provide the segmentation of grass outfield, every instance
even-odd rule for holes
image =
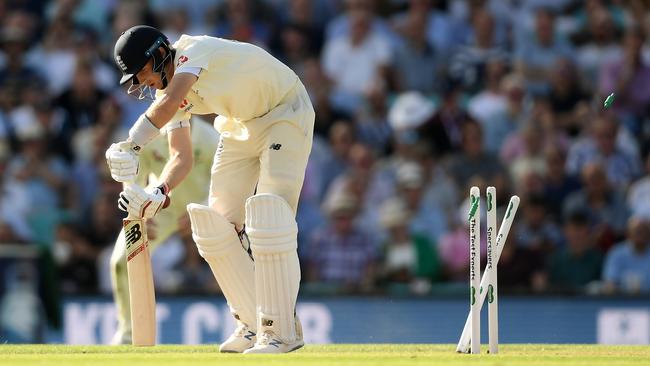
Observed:
[[[454,345],[349,345],[309,345],[294,353],[282,355],[255,355],[221,354],[217,352],[215,346],[194,346],[166,345],[147,348],[134,348],[130,346],[76,346],[54,345],[0,345],[0,365],[20,366],[25,365],[98,366],[107,365],[129,366],[178,365],[199,366],[206,365],[217,366],[236,365],[304,365],[308,366],[323,365],[492,365],[523,365],[527,366],[540,365],[605,365],[609,366],[626,365],[648,365],[650,361],[650,346],[559,345],[500,345],[500,355],[464,355],[454,353]]]

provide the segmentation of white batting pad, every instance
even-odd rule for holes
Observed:
[[[284,199],[274,194],[259,194],[249,198],[246,202],[246,228],[250,241],[255,264],[256,295],[258,302],[258,333],[268,330],[272,331],[286,343],[291,343],[297,340],[295,321],[295,308],[300,280],[300,270],[297,252],[297,224],[294,217],[294,212]]]
[[[255,332],[256,328],[255,287],[254,265],[248,254],[242,246],[234,226],[218,213],[209,207],[192,203],[187,206],[191,222],[192,235],[200,254],[208,263],[235,317],[244,323]]]

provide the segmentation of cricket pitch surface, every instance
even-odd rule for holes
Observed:
[[[477,365],[522,365],[526,366],[545,365],[559,366],[564,365],[605,365],[609,366],[628,365],[650,365],[650,346],[568,345],[538,344],[499,344],[499,355],[486,354],[487,346],[483,346],[481,355],[457,354],[453,344],[360,344],[308,345],[290,354],[274,355],[219,354],[217,345],[190,346],[186,345],[166,345],[138,348],[130,346],[79,346],[57,345],[0,345],[0,365],[10,365],[14,366],[33,365],[99,366],[108,365],[130,366],[167,365],[218,366],[235,365],[303,365],[307,366],[326,365]]]

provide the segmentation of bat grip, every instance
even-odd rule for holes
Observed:
[[[135,220],[139,219],[139,218],[133,215],[127,210],[127,217],[124,219],[129,220]],[[124,188],[128,187],[136,183],[135,182],[134,180],[129,180],[124,182],[123,181]]]

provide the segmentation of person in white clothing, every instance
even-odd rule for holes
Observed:
[[[194,168],[179,186],[174,189],[173,197],[168,208],[156,215],[154,225],[148,225],[150,250],[154,251],[164,242],[181,229],[179,220],[186,215],[186,205],[192,202],[198,202],[207,201],[210,176],[210,168],[218,143],[219,133],[208,123],[197,121],[192,124],[190,133],[193,147],[192,151]],[[116,307],[118,326],[111,344],[131,344],[132,336],[126,254],[125,232],[121,231],[116,241],[111,258],[110,264],[113,295]],[[186,131],[179,129],[165,129],[164,134],[155,139],[142,150],[139,159],[139,171],[136,179],[136,183],[151,189],[159,185],[159,178],[169,160],[169,156],[177,153],[174,149],[178,136],[185,136]]]
[[[301,327],[294,312],[300,281],[295,214],[313,137],[314,111],[305,88],[294,72],[261,48],[250,44],[206,36],[182,35],[173,46],[159,30],[146,26],[136,26],[122,33],[115,46],[115,60],[122,72],[121,84],[132,82],[129,91],[141,98],[150,97],[154,102],[138,119],[130,130],[128,140],[112,144],[105,154],[113,177],[122,182],[132,181],[138,170],[138,156],[141,148],[158,135],[160,128],[175,129],[188,125],[191,114],[217,114],[214,125],[221,135],[212,166],[208,206],[192,203],[187,206],[194,238],[199,252],[210,266],[238,323],[236,331],[219,348],[223,352],[266,353],[286,353],[304,346]],[[120,195],[119,208],[139,217],[150,218],[169,203],[168,195],[184,178],[192,168],[192,142],[188,132],[175,145],[176,154],[171,155],[160,177],[161,186],[146,191],[137,185],[128,185]],[[243,247],[238,234],[243,230],[248,234],[252,259]]]

